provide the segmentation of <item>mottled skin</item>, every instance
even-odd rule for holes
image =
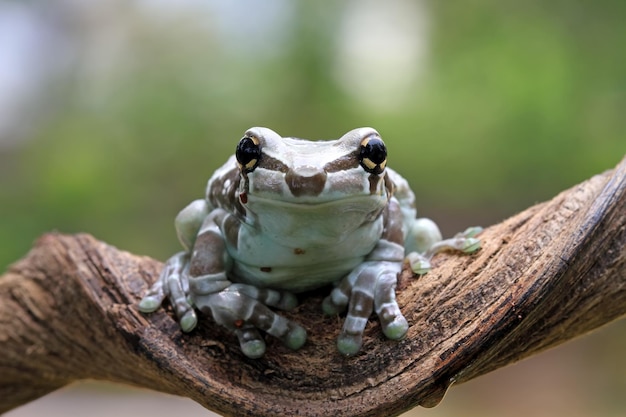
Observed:
[[[408,324],[396,303],[395,292],[397,276],[406,257],[417,274],[424,274],[430,269],[430,258],[437,252],[450,249],[473,253],[480,245],[475,236],[481,228],[471,228],[451,239],[443,240],[436,224],[427,218],[416,219],[415,198],[404,179],[386,166],[387,151],[378,133],[372,128],[354,129],[337,140],[315,142],[291,138],[283,138],[272,130],[257,127],[247,131],[237,147],[236,152],[209,180],[205,199],[194,201],[178,214],[175,223],[179,239],[185,249],[168,260],[160,277],[138,305],[143,312],[154,312],[166,297],[170,299],[183,331],[191,331],[197,324],[196,309],[212,316],[216,322],[230,329],[238,336],[243,353],[252,358],[259,358],[266,350],[261,330],[279,339],[292,349],[299,349],[306,342],[306,331],[299,325],[274,312],[271,308],[287,310],[296,307],[297,301],[293,294],[333,284],[334,288],[321,306],[326,314],[347,313],[337,344],[340,352],[345,355],[356,354],[361,347],[364,328],[372,312],[376,312],[384,334],[391,339],[402,339],[408,330]]]

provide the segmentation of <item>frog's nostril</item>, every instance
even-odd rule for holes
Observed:
[[[318,168],[314,167],[304,166],[305,167],[300,167],[288,171],[285,177],[285,181],[293,195],[297,197],[302,196],[317,196],[323,191],[327,176],[326,172]]]

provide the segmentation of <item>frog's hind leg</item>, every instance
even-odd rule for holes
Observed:
[[[447,250],[454,250],[461,251],[465,253],[470,253],[475,251],[480,248],[480,240],[474,237],[483,230],[481,227],[470,227],[463,232],[456,234],[454,237],[437,242],[430,247],[423,256],[432,258],[436,253]]]
[[[466,253],[471,253],[480,248],[480,240],[474,237],[483,230],[481,227],[471,227],[449,239],[442,240],[440,231],[436,225],[431,219],[421,218],[415,220],[409,232],[405,243],[408,260],[414,273],[422,275],[428,272],[431,268],[430,261],[434,255],[440,252],[448,250],[454,250]]]
[[[196,306],[206,314],[210,313],[217,323],[235,332],[238,337],[242,351],[247,357],[256,358],[262,356],[265,351],[265,343],[259,329],[279,339],[288,347],[294,350],[300,349],[306,340],[306,331],[299,325],[279,315],[270,309],[266,304],[274,306],[292,308],[296,300],[294,295],[266,289],[257,290],[253,287],[242,284],[233,284],[233,285],[217,293],[202,295],[195,295],[194,300]]]
[[[295,308],[298,304],[296,296],[290,292],[259,288],[251,285],[236,283],[237,284],[230,284],[229,291],[237,291],[257,300],[270,307],[274,307],[283,310],[290,310]]]

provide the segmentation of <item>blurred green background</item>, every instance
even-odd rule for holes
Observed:
[[[367,125],[378,128],[389,148],[389,164],[408,179],[418,197],[418,212],[437,221],[447,236],[471,224],[491,225],[617,164],[626,152],[626,4],[623,0],[547,1],[472,0],[464,1],[301,1],[155,0],[131,1],[111,0],[5,1],[0,1],[0,266],[2,270],[26,253],[36,237],[48,231],[87,232],[122,249],[163,259],[179,249],[173,229],[173,218],[189,201],[201,197],[211,172],[224,162],[248,126],[267,126],[286,136],[320,139],[336,138],[352,128]],[[626,325],[619,321],[601,332],[452,390],[438,409],[414,411],[407,415],[614,416],[626,414]],[[12,417],[39,415],[38,403],[52,416],[54,399],[65,416],[85,394],[127,398],[124,389],[80,388],[46,398],[8,414]],[[183,401],[173,409],[203,415],[197,406]],[[126,414],[123,409],[100,415]]]

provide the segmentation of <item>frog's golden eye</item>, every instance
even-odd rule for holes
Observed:
[[[369,173],[378,175],[384,171],[387,160],[387,152],[385,144],[380,137],[374,135],[366,138],[361,142],[359,157],[359,161],[362,167]]]
[[[259,142],[257,138],[253,136],[245,136],[238,143],[235,154],[237,160],[241,168],[245,172],[252,172],[258,164],[261,156],[261,150]]]

